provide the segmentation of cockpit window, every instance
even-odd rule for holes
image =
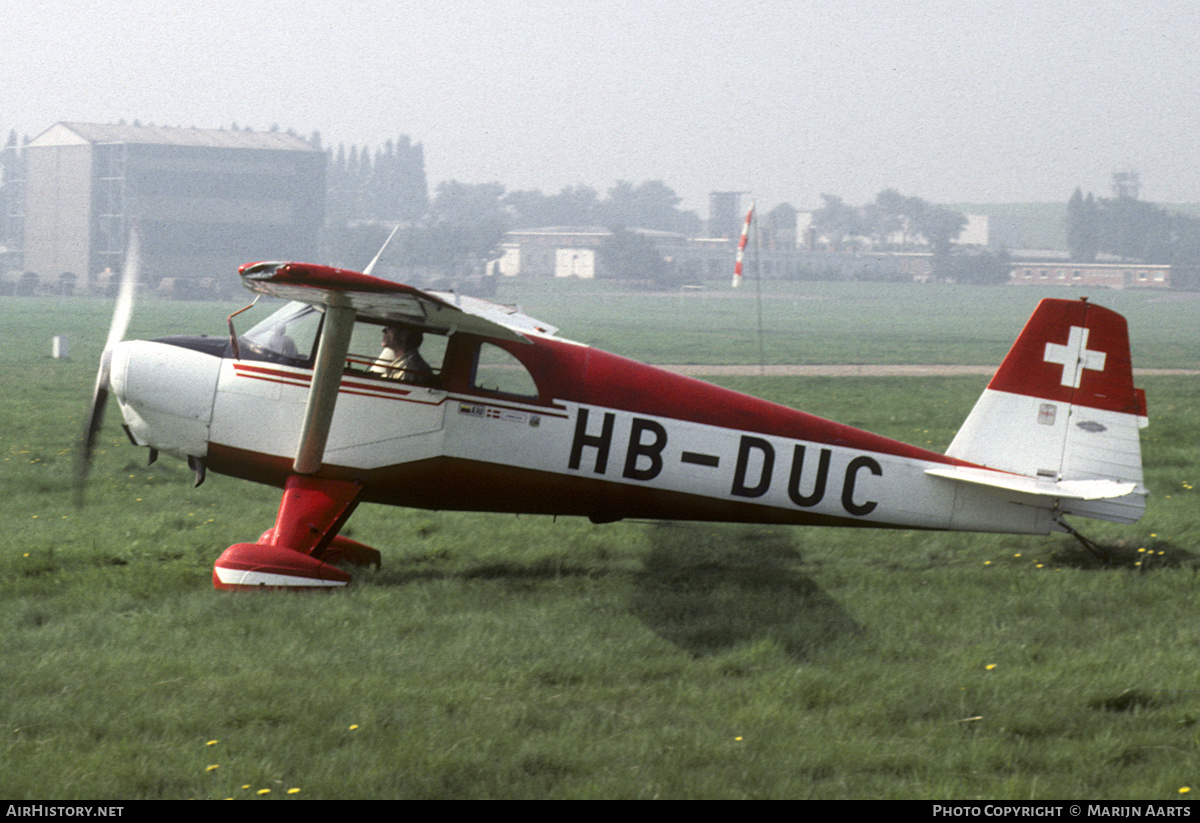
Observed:
[[[537,386],[526,367],[514,356],[499,346],[485,342],[480,345],[473,374],[472,387],[484,391],[535,399],[539,394]]]
[[[315,350],[323,314],[311,305],[292,301],[256,325],[238,339],[243,358],[271,361],[296,366],[310,366]]]
[[[420,330],[402,323],[387,324],[371,320],[360,320],[355,324],[347,359],[347,370],[369,376],[434,388],[442,386],[442,368],[448,341],[448,336]]]

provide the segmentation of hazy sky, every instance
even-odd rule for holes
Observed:
[[[554,191],[581,183],[603,192],[617,180],[663,179],[704,217],[709,190],[750,190],[766,208],[784,200],[808,209],[827,191],[859,205],[887,187],[937,202],[1065,201],[1076,186],[1108,196],[1111,171],[1132,168],[1141,174],[1143,198],[1162,203],[1200,202],[1200,3],[1195,0],[1003,0],[743,0],[437,0],[167,2],[108,0],[100,6],[46,0],[9,7],[0,23],[0,128],[34,136],[58,121],[95,122],[138,119],[158,125],[282,127],[321,132],[325,143],[378,144],[403,133],[424,144],[430,184],[449,179]]]

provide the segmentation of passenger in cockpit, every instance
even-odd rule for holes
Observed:
[[[423,334],[418,330],[386,325],[383,329],[383,349],[370,371],[392,379],[423,386],[433,386],[437,382],[433,370],[420,354],[419,349],[423,341]]]

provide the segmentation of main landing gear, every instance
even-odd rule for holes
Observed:
[[[361,486],[358,482],[320,479],[305,475],[293,474],[287,480],[274,527],[264,532],[257,542],[231,545],[214,564],[213,582],[216,589],[237,590],[276,588],[303,590],[340,588],[349,583],[352,576],[332,564],[346,562],[360,566],[372,564],[379,568],[381,557],[377,550],[337,534],[356,507]]]

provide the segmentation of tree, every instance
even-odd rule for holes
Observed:
[[[1098,253],[1099,229],[1099,218],[1096,201],[1090,191],[1085,198],[1078,187],[1067,204],[1067,241],[1072,261],[1093,263]]]
[[[765,245],[769,248],[794,248],[796,244],[797,219],[798,213],[797,209],[787,202],[778,205],[768,212],[763,221],[765,229]]]
[[[909,230],[916,198],[907,198],[894,189],[887,189],[878,194],[874,202],[864,207],[863,222],[868,233],[880,247],[887,247],[891,245],[907,246],[909,242]]]
[[[607,198],[599,207],[600,222],[611,227],[638,228],[687,234],[698,234],[703,223],[695,213],[679,210],[682,199],[662,181],[655,180],[635,185],[627,181],[619,181],[607,192]]]
[[[599,197],[595,190],[584,186],[563,187],[557,195],[548,196],[537,190],[509,192],[504,198],[504,205],[508,209],[514,229],[524,229],[554,226],[589,226],[601,223]]]
[[[598,246],[598,264],[604,277],[636,281],[647,281],[664,285],[669,278],[669,266],[651,240],[642,234],[617,227],[612,229],[611,235]]]
[[[1152,264],[1167,264],[1187,267],[1200,265],[1200,222],[1197,218],[1170,212],[1156,205],[1125,195],[1109,198],[1096,198],[1090,193],[1085,197],[1078,188],[1068,203],[1067,232],[1072,259],[1091,263],[1100,252]]]
[[[944,207],[921,202],[920,206],[914,208],[914,212],[909,225],[914,234],[921,236],[932,247],[935,258],[946,257],[952,252],[953,241],[957,239],[967,224],[966,215]]]
[[[863,236],[864,230],[862,215],[859,210],[844,203],[839,197],[828,194],[821,194],[824,205],[813,213],[812,227],[827,239],[836,252],[856,245],[855,238]]]
[[[441,267],[445,275],[455,276],[469,273],[474,266],[497,256],[499,244],[509,229],[509,219],[502,202],[504,187],[498,183],[470,185],[453,180],[439,184],[423,228],[430,242],[426,249],[431,258],[420,262]]]

